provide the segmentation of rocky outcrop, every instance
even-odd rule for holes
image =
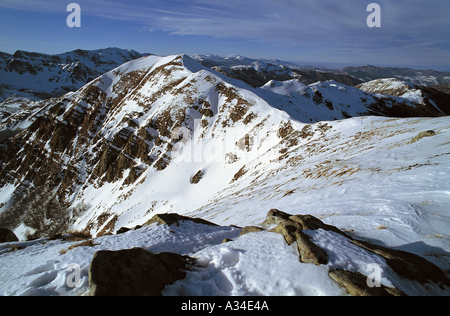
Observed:
[[[345,288],[348,293],[353,296],[405,296],[405,294],[397,289],[393,288],[386,287],[382,285],[378,287],[371,287],[367,286],[367,277],[359,273],[355,272],[346,271],[346,270],[337,269],[329,272],[329,276],[342,287]]]
[[[205,173],[201,170],[198,171],[198,172],[191,177],[190,182],[191,184],[195,184],[199,183],[202,178],[203,178],[204,174]]]
[[[425,259],[417,255],[407,252],[388,248],[376,245],[363,241],[357,240],[353,240],[352,243],[372,252],[377,254],[385,259],[389,266],[400,276],[414,281],[418,281],[421,283],[433,282],[440,283],[440,282],[450,284],[446,274],[437,266]]]
[[[292,215],[273,208],[268,213],[264,222],[259,226],[247,226],[242,229],[238,239],[247,234],[265,231],[281,234],[288,245],[292,246],[299,257],[299,261],[306,264],[329,265],[335,253],[329,253],[315,242],[308,232],[314,230],[325,230],[341,235],[354,245],[360,247],[361,252],[369,251],[377,255],[402,279],[426,286],[450,286],[450,281],[445,272],[429,261],[419,256],[408,252],[392,249],[356,239],[334,226],[326,224],[319,219],[311,215]],[[141,248],[135,248],[126,250],[112,251],[99,251],[95,253],[90,266],[89,273],[90,295],[99,296],[131,295],[148,296],[159,296],[166,286],[186,277],[186,271],[195,264],[195,259],[177,254],[165,252],[154,254]],[[370,284],[369,277],[358,272],[346,270],[330,265],[328,275],[351,296],[406,296],[401,290],[381,284]],[[157,214],[143,226],[152,224],[169,225],[178,224],[182,221],[190,221],[205,225],[217,225],[202,219],[173,214]],[[131,230],[128,228],[120,228],[117,234]],[[226,239],[222,242],[232,242],[232,239]],[[142,226],[137,226],[133,229],[140,229]]]
[[[304,231],[321,229],[334,232],[343,236],[350,242],[357,246],[361,247],[361,251],[366,250],[370,251],[382,257],[395,273],[402,277],[422,284],[433,283],[439,286],[444,285],[450,285],[450,281],[444,271],[429,261],[417,255],[407,252],[388,248],[372,244],[366,241],[356,240],[336,227],[324,223],[319,219],[311,215],[291,215],[276,209],[272,209],[268,213],[265,221],[261,224],[262,228],[251,226],[244,228],[245,233],[255,232],[267,229],[271,232],[280,233],[289,245],[295,246],[301,262],[319,265],[324,265],[328,264],[328,259],[327,252],[314,243],[311,239]],[[329,276],[341,286],[351,295],[356,296],[401,296],[405,295],[402,291],[381,285],[377,287],[369,287],[367,284],[367,277],[361,274],[356,272],[338,269],[334,269],[329,272]]]
[[[174,213],[169,213],[165,214],[157,214],[155,215],[143,225],[139,225],[134,227],[135,228],[122,227],[117,230],[116,234],[121,234],[131,230],[141,229],[143,226],[147,226],[152,224],[157,223],[157,225],[167,225],[169,226],[173,224],[179,225],[179,222],[184,221],[190,221],[195,223],[214,226],[218,226],[217,224],[210,222],[200,218],[194,218],[181,215]]]
[[[262,224],[263,227],[269,228],[275,226],[269,231],[282,234],[289,245],[291,245],[295,243],[299,254],[299,258],[301,262],[319,265],[328,263],[327,255],[325,251],[313,243],[310,239],[308,235],[303,232],[303,230],[312,230],[321,229],[333,231],[349,238],[349,236],[335,227],[325,224],[318,219],[310,215],[291,215],[275,209],[271,209],[267,215],[265,220]]]
[[[200,218],[194,218],[188,217],[173,213],[170,213],[166,214],[158,214],[154,216],[148,221],[143,225],[150,225],[154,223],[156,223],[170,226],[171,225],[176,223],[178,225],[179,220],[180,221],[191,221],[195,223],[208,225],[217,226],[217,225],[211,222],[204,220]]]
[[[95,253],[89,268],[89,294],[92,296],[160,296],[163,289],[177,280],[182,279],[186,276],[185,270],[195,262],[193,258],[172,253],[162,253],[154,254],[141,248],[134,248],[125,250],[113,251],[99,251]]]

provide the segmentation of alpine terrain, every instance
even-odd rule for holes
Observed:
[[[94,79],[100,75],[126,62],[149,54],[141,54],[135,51],[116,48],[103,49],[87,51],[81,49],[61,54],[51,55],[19,50],[12,54],[0,52],[0,78],[2,78],[0,94],[0,100],[13,95],[31,98],[33,100],[62,95],[67,92],[76,90],[88,82]]]
[[[374,80],[353,88],[361,81],[342,83],[343,76],[315,82],[302,81],[300,76],[271,78],[263,84],[253,84],[237,79],[249,66],[233,68],[234,75],[224,68],[213,70],[186,55],[140,57],[135,59],[103,72],[77,90],[52,98],[31,101],[22,109],[15,99],[8,105],[16,110],[2,118],[0,140],[0,227],[16,236],[0,246],[0,295],[97,295],[110,272],[103,272],[94,264],[115,252],[129,250],[133,262],[155,260],[159,267],[153,275],[172,275],[155,292],[142,290],[136,294],[190,295],[450,295],[449,205],[450,201],[450,109],[449,94],[395,80]],[[188,256],[191,263],[180,276],[168,268],[173,254]],[[251,72],[267,73],[271,65],[253,64]],[[69,266],[80,267],[77,281],[72,284]],[[115,294],[132,293],[119,286]],[[140,248],[151,254],[142,254],[134,248]]]

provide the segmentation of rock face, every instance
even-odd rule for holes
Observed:
[[[171,253],[164,253],[154,254],[141,248],[134,248],[132,249],[113,251],[99,251],[94,254],[89,270],[89,287],[91,296],[160,296],[165,286],[185,277],[185,269],[195,261],[189,257]]]
[[[11,231],[7,229],[1,228],[0,229],[0,243],[11,242],[19,241],[19,240],[15,234]]]

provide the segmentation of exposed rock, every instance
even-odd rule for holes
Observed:
[[[271,228],[270,231],[282,234],[289,245],[296,243],[300,261],[306,263],[312,263],[318,265],[328,263],[327,253],[322,249],[311,241],[310,237],[302,231],[321,229],[336,232],[347,238],[352,243],[364,249],[372,252],[384,258],[387,264],[401,277],[424,284],[431,282],[439,286],[450,286],[450,280],[444,271],[429,261],[417,255],[403,251],[388,248],[375,245],[365,241],[356,240],[346,234],[334,226],[328,225],[311,215],[291,215],[275,209],[271,209],[268,213],[265,220],[262,225],[266,229]],[[394,295],[396,296],[405,294],[396,289],[384,287],[376,288],[369,288],[366,283],[367,277],[357,273],[341,270],[335,270],[330,272],[330,277],[347,290],[352,295],[364,296]]]
[[[133,228],[123,227],[119,228],[116,232],[116,236],[118,234],[122,234],[127,232],[131,230],[136,230],[142,228],[142,225],[138,225]]]
[[[0,229],[0,243],[10,242],[14,242],[19,241],[19,240],[15,234],[11,231],[7,229],[1,228]]]
[[[166,214],[157,214],[144,224],[145,225],[151,225],[152,223],[156,223],[170,226],[171,225],[177,222],[177,226],[179,221],[191,221],[195,223],[203,224],[207,225],[218,226],[218,225],[200,218],[193,218],[184,216],[174,213],[168,213]]]
[[[434,130],[431,130],[427,131],[421,132],[410,141],[410,144],[414,143],[420,140],[425,137],[431,137],[436,135],[436,132]]]
[[[126,232],[131,230],[131,229],[126,227],[122,227],[118,230],[117,230],[116,234],[122,234]]]
[[[241,236],[249,233],[263,231],[264,229],[260,227],[254,226],[245,226],[241,231],[239,236]]]
[[[277,225],[282,224],[287,225],[291,225],[301,230],[313,230],[320,229],[332,231],[342,235],[347,238],[352,239],[352,237],[335,227],[324,223],[317,218],[311,215],[291,215],[276,209],[272,209],[267,213],[266,219],[263,223],[263,227],[267,227],[274,224]]]
[[[367,277],[359,273],[338,269],[336,270],[329,271],[329,276],[342,287],[345,288],[348,293],[353,296],[406,296],[405,293],[394,288],[389,288],[382,285],[379,287],[369,287],[367,284]]]
[[[174,253],[166,252],[162,252],[155,255],[172,274],[174,278],[174,282],[176,280],[184,279],[186,276],[186,269],[195,264],[196,260],[188,256],[184,256]]]
[[[201,170],[199,170],[196,174],[191,177],[190,182],[191,184],[195,184],[199,183],[202,178],[203,178],[204,174],[205,173]]]
[[[299,260],[304,263],[312,263],[317,265],[324,264],[328,263],[327,255],[325,251],[313,243],[308,236],[304,233],[297,227],[291,225],[281,224],[270,230],[270,231],[282,234],[289,245],[292,245],[295,241],[299,255]]]
[[[141,248],[134,248],[125,250],[113,251],[102,250],[95,253],[89,268],[89,287],[91,296],[160,296],[163,289],[168,285],[176,281],[185,277],[185,269],[194,262],[194,259],[176,254],[166,253],[154,254]]]
[[[299,228],[301,227],[297,225],[294,223],[290,223],[292,222],[289,218],[291,215],[276,209],[271,209],[266,216],[266,219],[262,224],[263,227],[267,228],[272,225],[288,224],[292,224],[292,225],[297,227]]]
[[[328,264],[328,257],[325,251],[311,241],[308,235],[307,235],[301,231],[297,231],[297,237],[296,241],[299,254],[299,258],[301,262],[306,263],[310,263],[318,265],[323,264]]]
[[[312,263],[318,265],[328,263],[327,255],[325,251],[313,243],[310,239],[302,230],[313,230],[317,229],[332,230],[347,236],[347,235],[335,227],[325,224],[313,216],[309,215],[291,215],[276,209],[272,209],[267,214],[266,219],[263,223],[263,227],[269,227],[273,225],[278,225],[270,230],[270,231],[282,234],[289,245],[292,245],[295,241],[299,255],[299,261],[306,263]]]
[[[437,283],[443,283],[450,286],[450,281],[444,271],[429,261],[417,255],[407,252],[388,248],[376,245],[363,241],[355,240],[351,242],[384,258],[389,266],[400,276],[423,283],[426,283],[431,281]]]

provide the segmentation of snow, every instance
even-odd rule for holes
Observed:
[[[221,243],[224,238],[235,238],[239,233],[239,229],[232,227],[219,227],[198,224],[188,221],[182,223],[178,226],[150,225],[134,231],[130,231],[123,234],[101,237],[94,240],[95,246],[81,246],[70,249],[68,247],[82,243],[57,240],[40,239],[32,241],[0,244],[0,261],[2,265],[0,272],[0,295],[4,296],[37,295],[76,295],[85,294],[88,290],[88,271],[90,262],[94,253],[99,250],[113,250],[128,249],[139,247],[155,253],[164,251],[192,255],[208,246]],[[66,269],[73,264],[80,266],[81,280],[81,287],[70,288],[67,284],[67,279],[70,274]]]
[[[26,97],[35,100],[41,100],[43,93],[55,95],[61,95],[64,90],[75,90],[86,84],[86,79],[98,76],[134,58],[147,55],[148,54],[140,54],[135,51],[116,48],[106,48],[108,49],[90,50],[78,50],[61,54],[53,55],[40,54],[18,51],[14,55],[5,54],[0,61],[0,80],[5,84],[5,92],[0,97],[1,100],[13,95]],[[11,72],[7,66],[14,59],[26,65],[29,69],[18,71],[14,69]],[[75,76],[73,73],[76,68],[88,74],[85,76]]]
[[[344,296],[348,294],[328,276],[328,271],[338,268],[361,273],[369,277],[374,265],[381,270],[381,284],[385,286],[395,286],[409,295],[446,295],[446,292],[438,288],[426,288],[400,278],[394,273],[384,260],[370,252],[350,243],[345,237],[330,231],[305,231],[317,245],[326,250],[329,260],[329,264],[320,266],[300,262],[295,247],[287,245],[282,235],[266,231],[251,233],[238,237],[240,229],[235,227],[220,227],[194,223],[190,221],[184,221],[170,226],[153,224],[118,235],[105,236],[94,239],[94,246],[76,246],[82,242],[41,239],[25,242],[8,243],[0,245],[0,258],[2,265],[0,272],[0,296],[49,296],[59,295],[72,296],[87,295],[89,290],[88,274],[90,261],[96,251],[128,249],[139,247],[155,253],[167,251],[194,257],[198,263],[188,271],[186,277],[165,288],[161,294],[168,296]],[[71,285],[74,266],[79,269],[80,280],[78,286]],[[222,244],[224,238],[234,239]]]
[[[378,79],[363,83],[358,87],[362,90],[368,92],[385,94],[394,95],[400,97],[419,104],[424,102],[424,98],[420,87],[408,82],[393,78],[388,78],[386,79]]]
[[[423,290],[399,280],[384,261],[350,243],[339,235],[321,230],[308,232],[313,241],[325,249],[330,259],[328,265],[318,266],[300,263],[294,247],[288,246],[280,235],[268,232],[251,233],[237,239],[240,229],[226,225],[259,225],[272,207],[291,214],[311,214],[364,240],[421,255],[446,271],[450,271],[450,237],[448,229],[450,222],[450,159],[450,122],[448,117],[398,119],[379,117],[357,117],[335,121],[343,108],[354,116],[364,109],[360,100],[374,95],[332,81],[306,86],[295,80],[284,82],[273,81],[258,90],[205,68],[186,56],[181,55],[182,66],[173,66],[170,80],[180,80],[179,88],[187,82],[197,84],[188,91],[209,102],[214,115],[206,128],[202,128],[193,111],[185,126],[190,134],[181,147],[171,151],[172,162],[162,171],[146,167],[133,185],[123,185],[124,179],[101,185],[89,183],[89,167],[85,155],[80,155],[77,166],[81,172],[78,180],[83,183],[70,199],[72,207],[84,210],[73,226],[74,230],[83,230],[91,220],[106,212],[118,216],[115,228],[140,226],[157,213],[176,213],[206,219],[223,226],[217,227],[184,222],[178,226],[151,226],[122,234],[95,238],[93,246],[70,247],[81,243],[46,239],[23,241],[30,229],[23,224],[14,231],[22,241],[0,245],[0,295],[84,295],[88,289],[88,268],[94,252],[103,249],[114,250],[141,247],[153,252],[167,251],[191,255],[202,265],[189,273],[186,278],[165,289],[164,295],[346,295],[328,276],[329,269],[342,268],[368,275],[368,265],[376,263],[383,269],[382,284],[393,285],[410,294],[423,294]],[[160,110],[188,108],[183,95],[162,95],[145,109],[132,98],[125,99],[99,129],[99,135],[112,138],[124,127],[123,118],[134,112],[146,112],[136,120],[144,127]],[[103,75],[95,84],[110,98],[118,97],[114,87],[124,74],[138,70],[148,74],[179,56],[148,56],[125,64]],[[220,128],[232,101],[214,90],[218,82],[233,89],[249,103],[256,117],[249,126],[238,121],[234,125]],[[297,144],[286,146],[278,132],[283,123],[290,123],[297,132],[308,127],[312,133],[309,137],[298,137]],[[168,82],[166,77],[143,79],[133,97],[146,96],[161,89]],[[68,268],[72,263],[81,266],[81,288],[67,287]],[[318,90],[325,99],[333,100],[334,111],[315,103],[303,94],[313,95]],[[6,208],[11,201],[15,187],[8,185],[0,188],[0,203]],[[438,135],[410,144],[410,139],[425,130],[435,130]],[[238,143],[246,135],[251,136],[255,144],[247,151]],[[205,173],[198,185],[188,181],[199,169]],[[242,167],[248,172],[234,182],[233,177]],[[84,149],[86,155],[93,152],[96,144],[91,144]],[[237,160],[230,164],[226,154],[233,154]],[[425,294],[449,294],[435,290]],[[223,238],[235,239],[222,245]],[[140,159],[135,165],[147,167]],[[66,97],[78,98],[76,92]]]
[[[214,296],[303,296],[342,295],[346,294],[328,276],[328,269],[324,266],[318,266],[311,264],[303,264],[299,262],[298,256],[295,252],[293,247],[288,246],[280,234],[265,232],[260,232],[245,235],[234,241],[219,245],[209,247],[195,254],[198,261],[202,266],[195,271],[188,273],[187,277],[166,288],[163,295]]]

